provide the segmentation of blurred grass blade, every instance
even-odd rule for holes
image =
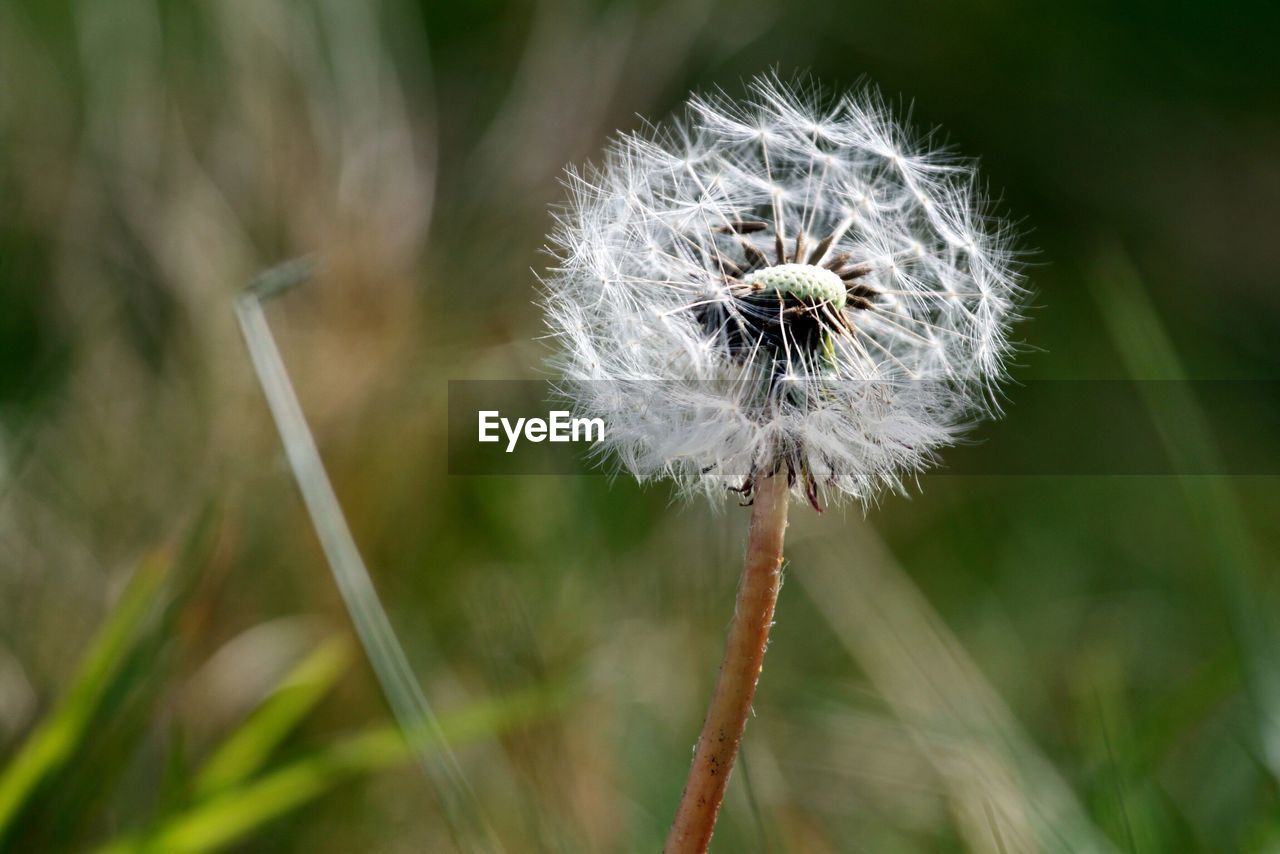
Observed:
[[[1239,498],[1229,478],[1219,475],[1178,476],[1193,522],[1208,545],[1214,577],[1220,581],[1246,668],[1249,694],[1261,722],[1260,742],[1272,776],[1280,778],[1280,636],[1259,582],[1264,569]],[[1168,380],[1174,382],[1138,384],[1175,471],[1222,471],[1221,457],[1204,413],[1185,382],[1189,377],[1131,261],[1117,248],[1103,257],[1092,283],[1100,314],[1130,375],[1137,380]]]
[[[99,850],[99,854],[139,854],[143,852],[165,852],[169,854],[196,854],[215,851],[241,841],[263,826],[312,801],[352,777],[404,765],[428,752],[444,750],[448,746],[488,739],[543,718],[562,705],[563,693],[538,689],[479,704],[443,719],[437,728],[421,730],[411,744],[398,728],[387,728],[361,733],[270,771],[249,782],[214,795],[162,823],[152,832],[116,841]]]
[[[294,668],[264,702],[216,751],[195,778],[194,795],[198,800],[242,782],[265,765],[273,751],[331,689],[351,664],[351,650],[346,638],[334,637],[325,641]]]
[[[435,749],[420,752],[420,764],[439,796],[456,842],[463,847],[501,848],[447,741],[442,737],[436,717],[418,683],[378,597],[335,494],[262,308],[262,299],[300,284],[313,274],[314,264],[302,258],[261,273],[236,302],[236,315],[256,373],[278,429],[288,459],[340,593],[395,718],[405,732],[433,732]]]
[[[868,525],[858,526],[858,548],[848,549],[847,538],[793,536],[793,554],[815,551],[813,558],[800,558],[804,569],[793,574],[851,656],[856,659],[944,781],[970,851],[1005,851],[1110,852],[1114,847],[1090,821],[1071,790],[1016,723],[1013,715]]]
[[[0,776],[0,846],[22,808],[45,780],[58,771],[77,753],[87,736],[95,714],[148,620],[154,613],[153,605],[173,563],[170,553],[162,550],[153,554],[141,563],[95,638],[65,694],[54,710],[33,731]]]

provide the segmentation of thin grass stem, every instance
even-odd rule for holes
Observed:
[[[298,258],[260,274],[236,302],[236,314],[253,366],[282,440],[286,455],[335,581],[358,636],[394,716],[408,743],[415,747],[417,761],[437,793],[456,843],[465,850],[496,850],[501,848],[442,732],[438,720],[419,685],[379,599],[344,516],[263,311],[262,302],[307,280],[315,270],[311,260]],[[420,733],[429,736],[429,749]]]

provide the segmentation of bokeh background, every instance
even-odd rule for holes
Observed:
[[[446,473],[446,381],[542,377],[535,274],[561,167],[593,157],[611,131],[670,113],[693,87],[740,85],[758,71],[809,72],[833,89],[870,79],[924,130],[939,125],[962,154],[981,155],[986,179],[1023,230],[1036,306],[1020,329],[1019,379],[1279,379],[1280,7],[1265,3],[763,2],[759,0],[377,2],[254,0],[0,1],[0,850],[426,851],[483,848],[483,839],[450,835],[432,790],[405,752],[330,578],[234,324],[233,296],[257,270],[305,252],[323,257],[324,273],[267,310],[354,532],[427,697],[437,709],[483,821],[508,851],[656,851],[681,788],[732,604],[746,520],[740,509],[673,504],[668,490],[597,476],[458,477]],[[794,512],[787,576],[766,668],[714,846],[719,851],[1275,851],[1280,844],[1279,484],[1274,477],[932,476],[869,511]],[[1152,402],[1156,441],[1175,463],[1218,454],[1195,393]],[[1080,426],[1064,411],[1055,429],[1077,442]]]

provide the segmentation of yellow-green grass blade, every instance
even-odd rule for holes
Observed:
[[[336,636],[326,640],[292,669],[274,691],[253,713],[213,754],[196,777],[193,788],[195,798],[200,799],[244,781],[266,764],[273,752],[333,687],[352,664],[352,650],[347,638]]]
[[[533,690],[478,704],[464,711],[439,718],[439,728],[423,728],[410,742],[397,728],[388,727],[360,733],[274,769],[236,787],[222,791],[169,818],[151,832],[114,841],[101,849],[98,854],[138,854],[142,852],[165,852],[169,854],[198,854],[215,851],[244,840],[260,828],[317,798],[343,782],[360,775],[409,764],[422,753],[484,740],[536,721],[554,712],[564,701],[563,691]]]
[[[87,652],[64,696],[49,716],[36,727],[0,775],[0,844],[17,815],[43,782],[65,766],[86,738],[96,712],[148,619],[154,612],[153,606],[173,563],[172,556],[161,550],[144,560],[136,571]]]

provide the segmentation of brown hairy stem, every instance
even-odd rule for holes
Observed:
[[[781,561],[789,495],[788,476],[786,470],[756,478],[747,552],[719,676],[695,751],[689,776],[664,848],[664,854],[682,854],[706,852],[746,723],[762,664],[781,581]]]

